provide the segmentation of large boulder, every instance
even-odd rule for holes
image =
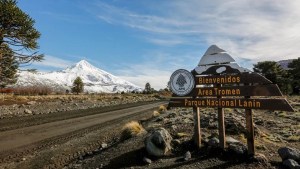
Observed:
[[[292,159],[288,159],[283,161],[283,165],[289,168],[290,169],[300,169],[300,165],[294,160]]]
[[[292,159],[299,162],[300,160],[300,151],[297,149],[292,148],[288,147],[282,147],[278,149],[278,152],[283,161],[287,159]]]
[[[247,153],[247,148],[244,144],[240,143],[232,143],[228,145],[228,149],[231,153],[232,152],[237,155],[246,155]]]
[[[163,128],[159,128],[150,133],[146,138],[144,144],[145,142],[146,151],[147,149],[148,154],[153,156],[160,157],[166,155],[171,149],[171,144],[172,138],[168,131],[167,130]]]

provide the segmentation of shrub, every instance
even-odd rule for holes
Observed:
[[[161,113],[163,113],[167,111],[167,109],[164,105],[160,105],[159,108],[159,110],[157,110]]]
[[[121,140],[125,140],[130,138],[135,137],[144,133],[145,131],[141,124],[139,124],[139,123],[135,121],[131,121],[131,122],[125,124],[125,125],[122,130],[121,136]]]
[[[159,112],[155,110],[154,112],[153,110],[153,117],[156,117],[160,115],[160,113]]]

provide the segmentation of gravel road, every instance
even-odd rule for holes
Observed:
[[[99,109],[99,113],[93,108],[94,113],[91,115],[66,119],[60,119],[56,121],[14,129],[0,132],[0,163],[16,162],[17,161],[28,153],[37,153],[38,151],[59,143],[59,142],[52,140],[65,140],[76,139],[77,135],[75,134],[84,131],[85,134],[98,129],[101,124],[101,128],[105,128],[105,126],[113,125],[114,123],[118,123],[118,121],[126,119],[130,120],[130,117],[139,115],[147,112],[151,114],[151,110],[158,107],[159,105],[167,103],[165,102],[154,102],[141,105],[134,104],[130,107],[119,109],[121,108],[115,108],[115,110],[104,112]],[[81,112],[85,112],[88,114],[89,110],[81,110]],[[8,164],[8,168],[12,168]],[[22,123],[27,123],[23,121]],[[80,136],[82,137],[82,133]]]

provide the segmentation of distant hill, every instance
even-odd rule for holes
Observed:
[[[138,92],[142,91],[142,88],[131,83],[127,81],[113,75],[92,65],[86,61],[82,60],[76,64],[64,70],[59,71],[47,72],[37,72],[23,71],[19,72],[19,77],[15,87],[38,86],[46,86],[51,88],[55,90],[59,89],[62,90],[69,90],[73,83],[74,79],[78,76],[82,78],[84,84],[84,88],[85,92],[96,93],[109,93],[126,92],[130,92],[134,91]]]

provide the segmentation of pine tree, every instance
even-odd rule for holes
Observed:
[[[14,58],[13,53],[8,47],[4,50],[3,51],[2,56],[0,59],[0,88],[4,88],[8,85],[16,83],[17,79],[17,75],[16,75],[18,67],[18,64]]]
[[[145,85],[144,93],[147,94],[148,94],[152,93],[151,86],[149,82],[148,81]]]
[[[294,59],[288,66],[289,70],[288,70],[292,85],[294,95],[295,94],[300,94],[300,58],[296,59]]]
[[[262,73],[265,77],[274,83],[278,85],[278,86],[284,94],[288,94],[291,93],[290,81],[288,75],[287,71],[282,68],[277,62],[273,61],[266,61],[262,62],[259,62],[253,66],[255,67],[253,68],[254,72]]]
[[[262,62],[258,62],[258,63],[254,65],[254,71],[260,73],[261,73],[268,79],[274,83],[278,83],[279,78],[283,76],[283,75],[287,73],[282,69],[278,63],[274,61],[266,61]]]
[[[43,59],[43,55],[33,52],[39,47],[37,41],[40,37],[40,33],[33,27],[35,22],[32,18],[21,10],[17,5],[17,0],[0,0],[0,59],[8,46],[10,48],[16,61],[20,64],[28,63],[32,61],[40,61]]]
[[[84,85],[82,79],[79,77],[78,77],[74,80],[72,88],[72,92],[78,94],[82,92],[83,92],[84,88]]]

